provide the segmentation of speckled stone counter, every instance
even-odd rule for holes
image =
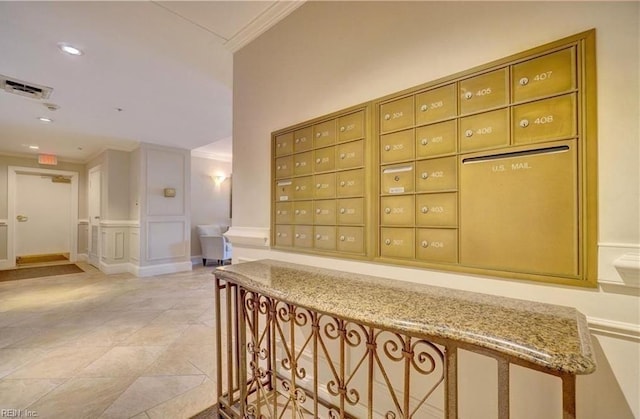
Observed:
[[[498,352],[507,356],[529,362],[545,369],[573,375],[592,373],[596,368],[585,316],[573,308],[455,290],[307,266],[269,260],[264,260],[222,267],[215,270],[216,277],[233,282],[245,288],[312,310],[341,317],[359,323],[387,330],[396,330],[413,336],[430,337],[460,342]]]

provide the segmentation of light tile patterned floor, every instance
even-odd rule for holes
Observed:
[[[128,274],[106,276],[90,266],[81,263],[85,273],[0,283],[0,411],[8,415],[20,413],[24,417],[36,417],[40,419],[92,419],[123,418],[150,419],[161,418],[172,419],[189,418],[213,404],[215,400],[214,301],[212,267],[197,268],[192,272],[138,279]]]

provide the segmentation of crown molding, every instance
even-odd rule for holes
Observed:
[[[206,152],[194,150],[191,150],[191,156],[194,157],[202,158],[220,161],[227,162],[232,162],[232,157],[231,155],[216,153]]]

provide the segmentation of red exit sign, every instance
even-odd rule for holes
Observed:
[[[57,165],[57,156],[53,155],[40,154],[38,157],[38,163],[42,165]]]

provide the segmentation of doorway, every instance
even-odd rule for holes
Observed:
[[[101,252],[100,228],[101,212],[101,166],[97,166],[89,169],[88,190],[88,214],[89,218],[88,229],[88,260],[90,264],[99,269],[99,265]]]

